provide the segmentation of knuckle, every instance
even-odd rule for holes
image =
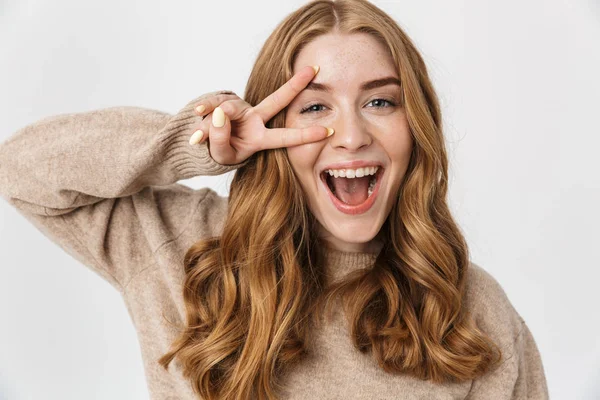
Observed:
[[[225,100],[217,107],[221,108],[225,113],[225,114],[229,114],[233,111],[233,107],[232,100]]]
[[[265,147],[268,131],[264,130],[258,135],[257,136],[257,140],[249,146],[254,149],[252,150],[255,152],[260,151],[266,149],[266,145]]]
[[[218,128],[216,127],[211,123],[209,126],[209,130],[210,140],[220,145],[228,142],[228,133],[225,129],[225,127]]]
[[[220,93],[220,95],[236,95],[234,91],[228,90],[222,90],[218,93]]]
[[[271,97],[275,107],[279,107],[281,103],[280,95],[279,95],[278,91],[275,91]]]
[[[238,96],[234,92],[226,90],[228,91],[220,91],[212,92],[208,94],[201,96],[197,101],[198,105],[202,104],[209,105],[212,107],[215,107],[215,104],[218,104],[228,99],[231,99],[232,96]]]
[[[226,136],[213,133],[210,137],[211,142],[216,145],[220,146],[226,144],[228,141],[226,137]]]
[[[224,111],[228,118],[233,119],[238,119],[244,116],[251,108],[248,103],[240,99],[228,99],[223,102],[219,107]]]
[[[228,91],[219,95],[220,99],[223,101],[226,99],[230,99],[233,97],[240,97],[238,96],[234,92]]]
[[[293,92],[296,93],[300,92],[302,89],[302,88],[293,78],[286,83]]]
[[[202,121],[199,126],[199,130],[200,129],[207,134],[210,132],[210,126],[208,122],[209,121]]]

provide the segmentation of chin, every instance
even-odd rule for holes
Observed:
[[[366,244],[372,241],[377,235],[380,229],[380,226],[375,228],[373,224],[367,224],[369,225],[358,223],[353,224],[348,224],[344,226],[338,225],[333,228],[328,230],[331,236],[335,237],[338,241],[355,244]]]

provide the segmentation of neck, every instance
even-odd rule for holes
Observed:
[[[382,232],[380,231],[373,239],[365,243],[351,243],[343,241],[330,234],[327,235],[321,232],[320,241],[322,246],[328,249],[348,253],[379,253],[384,245],[381,236]]]

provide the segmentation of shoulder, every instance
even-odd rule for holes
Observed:
[[[541,357],[533,336],[527,325],[510,301],[505,291],[494,277],[487,271],[478,265],[471,262],[467,272],[466,287],[466,304],[475,320],[478,327],[494,341],[500,348],[502,361],[498,366],[473,382],[471,389],[467,398],[472,399],[504,398],[525,399],[548,399],[548,389]]]
[[[479,265],[471,261],[467,270],[466,277],[465,303],[471,314],[480,328],[491,336],[502,340],[511,341],[518,336],[522,328],[523,320],[511,302],[502,286],[491,274]]]

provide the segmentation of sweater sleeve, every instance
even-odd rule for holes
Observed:
[[[196,145],[189,145],[189,138],[202,119],[193,109],[202,98],[227,91],[218,91],[205,94],[191,101],[174,115],[145,108],[122,106],[77,113],[63,114],[44,118],[21,129],[0,144],[0,196],[4,198],[44,234],[78,260],[99,274],[120,291],[148,259],[143,258],[174,238],[207,194],[207,189],[195,190],[175,182],[200,175],[219,175],[246,164],[222,165],[210,158],[207,141]]]
[[[514,341],[513,346],[503,353],[504,362],[492,372],[474,381],[467,399],[472,400],[493,398],[511,400],[547,400],[549,396],[545,374],[540,354],[532,333],[520,316],[521,327]]]

